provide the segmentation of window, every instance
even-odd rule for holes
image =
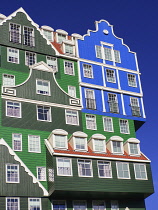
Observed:
[[[6,101],[6,116],[12,117],[21,118],[21,103],[17,102],[10,101]]]
[[[74,137],[75,139],[75,149],[78,150],[87,150],[87,143],[86,138],[80,137]]]
[[[94,144],[94,151],[97,152],[105,152],[105,147],[106,149],[105,145],[105,141],[101,139],[95,139],[93,140]]]
[[[66,124],[75,125],[79,125],[78,118],[78,111],[72,110],[65,110],[65,112]]]
[[[29,135],[28,138],[28,144],[29,152],[41,153],[39,152],[41,152],[40,143],[40,136],[33,135]]]
[[[106,71],[106,75],[107,81],[112,83],[116,83],[115,73],[114,70],[107,69]]]
[[[73,204],[73,210],[86,210],[86,202],[84,201],[74,201]]]
[[[104,47],[103,50],[104,48],[104,52],[105,60],[113,61],[112,60],[112,52],[111,48]]]
[[[37,106],[37,120],[44,121],[52,122],[51,121],[51,111],[50,107],[44,106]]]
[[[7,61],[13,63],[19,64],[19,50],[17,49],[11,48],[7,48]]]
[[[7,197],[6,200],[6,210],[20,210],[20,205],[19,198],[15,197]]]
[[[58,158],[56,159],[57,161],[57,175],[62,176],[72,176],[72,170],[71,163],[71,159],[67,158]]]
[[[93,210],[104,210],[105,208],[105,202],[100,200],[96,200],[98,201],[93,201]]]
[[[36,54],[35,53],[27,52],[26,51],[25,58],[25,65],[28,65],[26,66],[32,65],[36,63]]]
[[[129,134],[129,129],[128,120],[119,119],[121,120],[119,120],[120,126],[120,133]]]
[[[15,86],[15,76],[14,75],[4,74],[3,75],[3,85],[6,86]]]
[[[115,62],[120,63],[121,63],[120,55],[120,51],[116,50],[114,50],[114,54]]]
[[[72,62],[64,61],[64,70],[65,74],[71,75],[75,75],[74,70],[74,63]]]
[[[53,210],[65,210],[66,208],[65,201],[57,200],[59,201],[53,201]]]
[[[31,47],[35,46],[34,30],[35,29],[28,27],[24,26],[23,29],[24,41],[24,45],[30,46]]]
[[[54,182],[54,169],[50,169],[49,167],[48,172],[48,179],[50,182]]]
[[[110,132],[114,132],[113,125],[113,123],[112,118],[108,117],[103,117],[103,119],[104,131]]]
[[[16,151],[22,151],[22,135],[17,133],[13,133],[12,136],[12,140],[13,150]]]
[[[73,45],[65,44],[65,54],[75,55],[74,54],[74,46]]]
[[[36,79],[36,90],[37,94],[48,95],[50,95],[50,82],[48,81]]]
[[[54,135],[54,140],[55,148],[62,148],[66,149],[67,147],[67,136],[63,135]]]
[[[134,169],[135,175],[135,179],[138,179],[147,180],[147,178],[146,165],[144,164],[138,163],[134,163]]]
[[[47,37],[48,40],[52,41],[52,32],[51,31],[43,30],[43,34]]]
[[[37,167],[37,179],[40,181],[46,181],[46,167]]]
[[[119,178],[126,179],[130,179],[129,166],[129,164],[125,162],[118,162],[116,163],[117,165],[117,177]]]
[[[93,115],[86,114],[86,128],[92,130],[96,130],[97,129],[96,126],[96,117],[97,116]]]
[[[14,43],[21,43],[21,26],[17,24],[13,23],[10,23],[9,27],[10,35],[10,41]]]
[[[62,43],[63,40],[66,40],[66,35],[62,34],[58,34],[58,43]]]
[[[109,93],[108,95],[108,99],[109,107],[111,113],[119,113],[118,105],[117,96],[118,95]]]
[[[132,87],[137,87],[136,78],[137,77],[133,74],[127,74],[128,76],[128,85]]]
[[[41,203],[41,199],[39,198],[29,198],[28,201],[28,210],[42,210]]]
[[[87,64],[83,64],[83,69],[84,77],[91,78],[93,78],[93,71],[92,66]]]
[[[96,57],[102,59],[102,55],[101,46],[96,46],[98,45],[95,46],[96,50]]]
[[[54,57],[48,56],[46,57],[47,63],[47,65],[51,67],[54,71],[57,71],[57,59]]]
[[[95,94],[94,90],[89,89],[85,89],[86,104],[86,108],[89,109],[95,110],[96,108]]]
[[[78,170],[79,176],[84,177],[92,177],[93,176],[92,173],[92,167],[91,160],[85,160],[79,159],[78,162]]]
[[[111,163],[106,161],[98,161],[98,176],[101,178],[112,178]]]
[[[140,109],[139,105],[138,98],[130,97],[130,99],[131,105],[130,103],[131,107],[132,115],[135,116],[140,117],[141,116],[140,113]]]
[[[136,143],[129,143],[130,153],[132,155],[139,155],[140,154],[139,149],[139,145]]]
[[[118,141],[112,141],[113,151],[113,153],[123,153],[123,147],[122,149],[123,145],[122,147],[122,142]]]
[[[76,87],[74,86],[68,86],[68,94],[72,97],[76,97]]]
[[[112,201],[111,202],[111,210],[119,210],[119,208],[118,201],[114,200]]]
[[[6,182],[9,183],[19,183],[19,165],[15,164],[6,164]]]

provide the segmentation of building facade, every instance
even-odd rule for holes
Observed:
[[[61,29],[55,30],[48,26],[39,27],[21,7],[8,17],[0,14],[0,66],[1,100],[0,107],[1,111],[0,126],[1,176],[0,203],[1,209],[14,210],[26,209],[33,210],[64,210],[68,209],[81,210],[91,209],[98,210],[145,210],[145,198],[153,193],[153,186],[150,165],[150,160],[140,151],[140,141],[136,137],[136,131],[142,126],[146,119],[145,115],[140,77],[136,55],[124,44],[122,40],[114,35],[113,28],[107,21],[103,20],[96,22],[96,31],[90,31],[84,36],[75,33],[69,36],[67,32]]]

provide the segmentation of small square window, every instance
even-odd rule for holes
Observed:
[[[93,78],[93,72],[92,65],[84,64],[83,65],[83,69],[84,77],[91,78]]]
[[[68,93],[71,97],[75,97],[76,99],[76,87],[74,86],[68,86]]]
[[[6,164],[6,182],[9,183],[19,183],[19,165],[15,164]]]
[[[97,152],[104,152],[105,153],[106,146],[105,145],[105,140],[99,139],[93,139],[94,147],[94,151]]]
[[[119,119],[121,120],[119,120],[120,128],[120,133],[129,134],[130,133],[129,130],[128,120]]]
[[[117,177],[121,179],[130,179],[129,164],[130,163],[122,162],[116,162],[117,168]]]
[[[9,26],[10,37],[10,41],[14,43],[21,43],[21,26],[17,24],[13,23],[10,23]]]
[[[37,79],[36,82],[36,90],[37,94],[48,95],[50,96],[50,82],[49,81],[41,80]]]
[[[106,72],[106,74],[107,82],[116,83],[115,73],[114,70],[107,69]]]
[[[65,47],[65,54],[72,55],[74,55],[74,46],[73,45],[65,44],[64,43]]]
[[[46,167],[37,167],[37,179],[40,181],[46,181]]]
[[[98,161],[98,174],[100,178],[112,178],[112,176],[111,163],[106,161]]]
[[[74,68],[74,63],[73,62],[65,61],[64,62],[64,73],[70,75],[75,75]]]
[[[34,33],[34,29],[26,26],[24,26],[23,29],[24,41],[24,45],[30,46],[31,47],[35,46],[35,40]]]
[[[15,76],[14,75],[4,74],[3,75],[3,85],[6,86],[15,86]]]
[[[112,118],[108,117],[103,117],[103,119],[104,131],[110,132],[114,132],[113,126],[113,122]]]
[[[117,154],[121,153],[122,155],[123,151],[123,144],[122,146],[123,143],[119,141],[112,141],[113,151],[113,153],[119,153]]]
[[[78,150],[87,150],[87,142],[86,138],[80,137],[74,137],[75,141],[75,149]]]
[[[147,180],[147,178],[146,165],[144,164],[138,163],[134,163],[134,169],[135,175],[135,179],[146,180]]]
[[[20,199],[16,197],[6,197],[6,210],[20,210]]]
[[[61,148],[66,149],[67,149],[67,136],[63,135],[54,135],[54,144],[55,148],[58,148],[63,149]]]
[[[72,110],[67,110],[69,109],[65,110],[65,114],[66,124],[75,125],[79,125],[78,116],[78,111]]]
[[[86,210],[86,202],[84,201],[74,201],[73,204],[73,210]]]
[[[128,85],[132,87],[137,87],[136,79],[136,75],[132,74],[127,74],[128,78]]]
[[[49,66],[55,71],[57,71],[57,58],[51,56],[47,56],[46,59],[48,67]]]
[[[86,114],[86,128],[92,130],[96,130],[97,129],[96,124],[96,117],[97,116],[93,115]]]
[[[92,165],[91,160],[87,160],[79,159],[78,162],[78,172],[80,177],[92,177],[93,175],[92,169]]]
[[[60,176],[72,176],[72,172],[71,159],[67,158],[59,158],[55,159],[57,160],[57,175]]]
[[[14,48],[7,48],[7,61],[13,63],[19,64],[19,50]]]
[[[16,151],[22,151],[22,134],[14,133],[12,135],[12,140],[13,150]]]
[[[40,153],[41,151],[40,140],[40,136],[33,135],[29,135],[28,138],[28,148],[29,152],[31,152]]]
[[[139,155],[140,151],[139,153],[139,145],[136,143],[129,143],[130,153],[130,155]]]
[[[65,41],[66,39],[66,35],[62,34],[58,34],[57,38],[58,36],[58,43],[62,43],[64,39]]]
[[[65,201],[59,200],[55,200],[54,202],[53,200],[52,208],[53,206],[52,210],[65,210],[66,208],[66,206]]]
[[[37,120],[44,121],[52,122],[51,121],[51,108],[46,106],[37,106]]]
[[[41,203],[41,199],[39,198],[28,198],[28,210],[42,210]]]
[[[48,40],[52,41],[53,40],[52,36],[52,32],[47,30],[43,30],[43,34],[47,37]]]
[[[12,117],[21,118],[21,103],[17,102],[10,101],[6,101],[6,116]]]
[[[35,64],[36,62],[36,54],[31,52],[26,52],[25,55],[25,65],[29,66]]]

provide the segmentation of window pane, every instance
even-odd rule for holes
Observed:
[[[10,32],[10,41],[16,43],[21,43],[21,26],[19,25],[14,23],[10,23],[9,27],[11,28],[9,28]]]
[[[41,210],[41,200],[38,198],[29,198],[29,210]]]
[[[29,27],[24,26],[23,32],[24,38],[24,45],[31,46],[31,47],[35,46],[34,33],[34,29]]]
[[[115,74],[114,70],[107,69],[106,72],[107,81],[110,82],[115,83],[116,81]]]
[[[92,174],[91,161],[89,160],[78,160],[78,166],[79,176],[92,176]]]
[[[49,121],[51,121],[50,108],[50,107],[41,106],[37,106],[38,116],[38,120],[47,121],[51,122]]]
[[[19,198],[12,197],[8,197],[7,199],[6,197],[6,210],[19,210]]]
[[[6,178],[7,182],[14,183],[18,183],[19,181],[19,165],[13,164],[7,164],[6,167]]]
[[[93,115],[86,115],[86,127],[87,129],[96,130],[96,117]]]
[[[123,133],[128,134],[129,132],[128,120],[124,120],[120,119],[119,123],[120,121],[120,133]]]
[[[110,178],[112,177],[112,174],[110,162],[102,161],[98,161],[98,165],[99,177]]]
[[[67,144],[66,140],[67,140],[66,136],[62,135],[54,135],[55,141],[55,147],[62,148],[66,148],[66,142]]]
[[[72,175],[71,168],[71,160],[67,158],[57,158],[57,174],[59,175],[63,175],[68,176]]]
[[[136,76],[133,74],[128,74],[128,85],[133,87],[137,87],[136,80]]]
[[[52,69],[56,71],[57,69],[57,59],[53,57],[49,56],[47,56],[47,65],[51,67]]]
[[[38,136],[33,135],[29,135],[28,137],[29,141],[29,152],[40,152],[40,137]]]
[[[84,150],[86,149],[86,144],[85,146],[86,142],[86,139],[81,137],[75,137],[75,143],[76,149],[77,149],[81,150],[79,149]]]
[[[87,64],[83,64],[83,67],[84,77],[91,78],[93,78],[93,73],[92,66]]]
[[[4,74],[3,77],[3,85],[6,86],[15,86],[15,76],[7,74]]]
[[[65,208],[66,210],[65,201],[53,201],[53,210],[65,210]]]
[[[113,123],[112,118],[106,117],[103,118],[104,122],[104,131],[113,132]]]
[[[66,113],[66,123],[69,124],[74,125],[78,125],[78,112],[76,111],[70,110],[66,110],[65,115]]]
[[[128,163],[118,162],[117,163],[117,170],[118,178],[130,178],[129,171],[129,167]]]
[[[20,134],[14,134],[12,135],[13,141],[13,150],[16,151],[22,151],[22,135]]]
[[[15,117],[20,118],[21,116],[21,114],[20,103],[16,102],[8,101],[6,102],[7,104],[7,111],[6,115],[11,117]]]
[[[37,167],[37,176],[38,180],[42,181],[46,181],[46,167]]]

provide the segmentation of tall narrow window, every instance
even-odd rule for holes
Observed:
[[[107,69],[106,71],[106,75],[107,81],[112,83],[116,83],[115,73],[114,70]]]
[[[36,82],[36,92],[39,94],[46,95],[50,95],[50,82],[45,80],[41,80],[37,79]]]
[[[17,24],[13,23],[10,23],[9,27],[10,35],[10,41],[14,43],[21,43],[21,26]]]
[[[91,160],[85,160],[79,159],[78,162],[78,170],[79,176],[88,177],[92,177],[93,176],[92,173],[92,167]]]
[[[28,201],[28,210],[42,210],[41,203],[41,199],[39,198],[29,198]]]
[[[100,178],[112,178],[111,163],[106,161],[98,161],[98,173]]]
[[[40,136],[33,135],[29,135],[28,138],[28,146],[29,152],[41,153],[39,152],[41,152],[40,143]]]
[[[47,56],[47,65],[51,67],[54,71],[57,71],[57,58],[49,56]]]
[[[105,208],[105,202],[100,200],[96,200],[98,201],[93,201],[93,210],[104,210]]]
[[[24,40],[24,45],[26,45],[31,47],[35,46],[35,40],[34,33],[34,29],[29,27],[24,26],[23,30]]]
[[[129,164],[125,162],[118,162],[116,163],[117,165],[117,174],[118,178],[126,179],[130,179],[129,166]]]
[[[64,62],[64,70],[65,74],[71,75],[75,75],[74,70],[74,63],[73,62],[65,61]]]
[[[15,151],[22,151],[22,135],[17,133],[13,133],[12,135],[12,139],[13,149]]]
[[[6,116],[12,117],[21,118],[21,103],[17,102],[10,101],[6,101]]]
[[[76,210],[86,210],[86,202],[84,201],[74,201],[73,205],[73,209]]]
[[[19,50],[14,48],[7,48],[7,61],[13,63],[19,64]]]
[[[65,210],[66,208],[66,206],[65,201],[60,200],[57,200],[53,201],[53,210]]]
[[[104,131],[113,132],[114,131],[113,127],[113,123],[112,118],[108,117],[103,117]]]
[[[15,76],[14,75],[4,74],[3,75],[3,85],[6,86],[15,86]]]
[[[112,49],[110,48],[104,47],[104,52],[105,60],[113,61],[112,60]]]
[[[128,120],[121,119],[119,120],[120,126],[120,133],[129,134],[129,129]]]
[[[121,63],[120,55],[120,51],[114,50],[114,54],[115,62],[120,63]]]
[[[6,182],[11,183],[19,183],[19,165],[15,164],[6,164]]]
[[[68,94],[73,97],[76,97],[76,87],[74,86],[68,86]]]
[[[48,179],[50,182],[54,182],[54,169],[50,168],[48,170]]]
[[[141,163],[134,163],[135,178],[135,179],[139,179],[146,180],[147,178],[146,165]]]
[[[95,110],[96,108],[96,102],[95,97],[94,90],[89,89],[85,89],[86,103],[86,107],[87,109],[91,109]]]
[[[67,158],[57,158],[57,175],[60,176],[72,176],[71,161],[71,159]]]
[[[95,115],[88,115],[87,113],[86,118],[86,128],[92,130],[96,130],[96,119]]]
[[[65,112],[66,124],[74,125],[78,125],[79,124],[78,119],[78,112],[74,110],[66,110]]]
[[[140,109],[139,105],[138,98],[131,97],[130,99],[131,103],[131,107],[132,115],[135,116],[140,117]]]
[[[95,46],[96,52],[96,57],[102,59],[102,55],[101,46],[96,46],[98,45]]]
[[[15,197],[6,197],[6,210],[20,210],[20,202],[19,198]]]
[[[46,181],[46,167],[37,167],[37,179],[40,181]]]
[[[136,79],[136,75],[132,74],[127,74],[128,76],[128,85],[132,87],[137,87]]]
[[[32,65],[36,63],[36,54],[31,52],[26,52],[25,59],[25,65],[28,65],[26,66]]]
[[[84,64],[83,65],[83,69],[84,77],[91,78],[93,78],[93,72],[92,65]]]
[[[46,121],[50,122],[51,120],[51,111],[50,107],[44,106],[37,106],[37,119],[42,121]]]
[[[109,93],[108,96],[108,100],[110,112],[115,113],[119,113],[118,105],[117,96],[118,95]]]

